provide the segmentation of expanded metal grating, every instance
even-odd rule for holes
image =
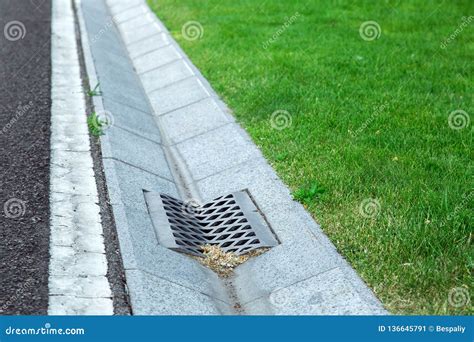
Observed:
[[[233,252],[240,255],[258,248],[276,246],[278,242],[246,191],[241,191],[217,198],[201,206],[192,202],[185,202],[165,194],[150,192],[145,192],[145,197],[157,236],[159,244],[174,250],[200,256],[202,255],[202,246],[207,244],[220,246],[225,252]]]

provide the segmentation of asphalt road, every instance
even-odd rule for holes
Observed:
[[[48,302],[49,224],[49,156],[50,134],[50,89],[51,73],[50,50],[50,31],[51,5],[49,0],[0,0],[0,7],[0,315],[11,314],[46,314]]]

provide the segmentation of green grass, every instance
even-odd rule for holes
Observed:
[[[455,130],[448,125],[448,115],[459,108],[473,117],[473,21],[443,49],[439,46],[462,24],[462,17],[473,13],[472,1],[424,1],[252,1],[149,0],[150,4],[197,66],[233,111],[237,119],[247,130],[281,177],[317,220],[339,250],[350,262],[389,310],[395,313],[418,314],[474,314],[472,302],[458,306],[449,304],[448,295],[452,288],[464,288],[472,296],[474,256],[472,232],[474,191],[473,176],[473,122],[463,129]],[[366,41],[359,34],[359,25],[368,20],[377,21],[382,31],[378,40]],[[180,29],[187,21],[198,21],[204,29],[202,37],[194,41],[186,40]],[[278,110],[289,112],[290,123],[277,130],[271,114]],[[371,199],[375,212],[363,215],[359,207]],[[278,31],[285,22],[291,22],[286,29]],[[276,33],[276,40],[268,41]]]
[[[103,123],[100,118],[99,118],[95,112],[94,112],[87,116],[87,122],[90,133],[94,136],[97,137],[104,135],[103,127]]]

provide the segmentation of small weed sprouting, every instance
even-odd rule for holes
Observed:
[[[93,136],[98,137],[104,134],[102,127],[103,124],[95,112],[93,112],[93,113],[87,116],[87,122],[89,130]]]
[[[326,190],[315,182],[314,182],[309,185],[310,186],[305,186],[298,189],[292,193],[294,199],[302,203],[303,204],[309,205],[313,199],[314,199],[323,194]]]
[[[87,91],[87,94],[89,97],[100,96],[102,95],[102,93],[99,88],[100,84],[101,83],[97,83],[97,84],[94,88]]]

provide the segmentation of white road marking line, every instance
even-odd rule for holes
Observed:
[[[107,265],[97,189],[94,175],[86,116],[85,98],[80,75],[80,68],[75,31],[75,21],[71,0],[53,0],[52,15],[52,81],[50,191],[50,228],[49,303],[48,314],[53,315],[81,314],[96,315],[113,315],[113,306],[112,295],[107,277]]]

